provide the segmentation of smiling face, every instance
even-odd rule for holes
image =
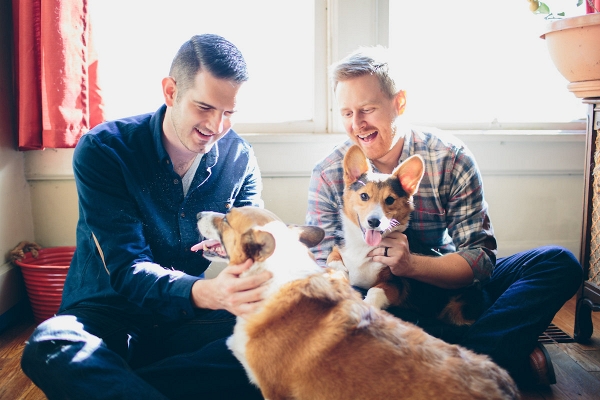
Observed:
[[[235,111],[237,94],[242,84],[229,80],[216,78],[210,72],[201,71],[196,75],[192,87],[182,92],[173,78],[169,77],[163,79],[163,92],[167,109],[163,123],[163,128],[168,145],[167,150],[171,149],[183,153],[208,153],[214,144],[229,131],[232,125],[232,117]]]
[[[374,161],[378,167],[389,164],[392,168],[396,166],[401,152],[401,144],[397,144],[403,137],[397,131],[395,122],[397,117],[403,112],[405,105],[405,92],[401,91],[391,98],[382,91],[378,78],[374,75],[365,75],[340,81],[337,85],[335,94],[345,130],[349,136],[362,150],[369,159]],[[381,168],[385,172],[391,172],[385,170],[389,168]]]

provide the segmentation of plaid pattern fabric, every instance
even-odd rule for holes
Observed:
[[[413,130],[406,134],[400,163],[412,155],[420,154],[425,162],[425,173],[414,199],[415,209],[412,214],[407,234],[411,251],[416,254],[431,249],[443,254],[456,252],[468,261],[473,270],[476,281],[485,282],[490,276],[495,264],[497,248],[484,196],[482,179],[474,157],[462,142],[447,133],[440,132],[432,133]],[[319,264],[324,265],[334,245],[344,243],[341,217],[344,187],[342,162],[345,153],[353,143],[349,140],[337,146],[326,158],[317,164],[313,170],[309,188],[308,210],[306,220],[307,224],[319,226],[325,230],[325,238],[313,251]]]

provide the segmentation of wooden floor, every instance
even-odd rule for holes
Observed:
[[[585,345],[574,343],[550,343],[545,345],[551,355],[558,383],[549,387],[521,393],[523,400],[543,399],[548,400],[569,400],[574,399],[587,400],[600,399],[600,313],[593,313],[594,332],[589,343]],[[15,400],[42,400],[46,399],[42,392],[22,373],[20,366],[20,358],[24,344],[34,328],[33,319],[28,319],[0,334],[0,399]],[[575,299],[571,299],[559,312],[553,322],[560,329],[572,337],[575,305]]]

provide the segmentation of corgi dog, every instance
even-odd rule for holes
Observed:
[[[241,275],[248,276],[267,270],[273,274],[268,282],[265,298],[257,312],[237,318],[233,334],[227,340],[228,346],[244,367],[251,382],[257,385],[266,399],[327,400],[403,398],[408,399],[518,399],[519,393],[511,376],[487,357],[448,343],[427,334],[420,328],[366,304],[357,291],[351,287],[344,274],[319,266],[307,247],[317,245],[325,234],[317,227],[289,227],[268,210],[252,207],[232,208],[227,215],[205,211],[198,215],[198,229],[206,239],[191,249],[202,250],[209,260],[240,264],[250,258],[255,262]]]
[[[466,288],[455,290],[444,289],[412,279],[394,276],[389,267],[367,256],[369,252],[379,246],[381,240],[394,231],[404,232],[408,226],[413,207],[413,196],[417,191],[424,174],[424,161],[420,155],[413,155],[400,164],[391,174],[383,174],[374,172],[368,160],[360,148],[355,145],[349,149],[343,160],[344,176],[344,185],[342,219],[344,242],[343,246],[335,246],[327,259],[327,265],[332,268],[343,271],[348,274],[351,285],[367,290],[365,301],[369,304],[382,309],[393,306],[415,311],[424,316],[435,318],[447,323],[459,326],[472,324],[482,312],[482,293],[479,287],[474,285]]]

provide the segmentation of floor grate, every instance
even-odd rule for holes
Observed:
[[[539,336],[538,341],[542,343],[571,343],[575,340],[555,325],[551,323],[543,334]]]

